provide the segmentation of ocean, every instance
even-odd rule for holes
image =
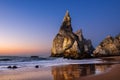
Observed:
[[[40,57],[34,56],[29,57],[11,56],[0,56],[0,80],[78,80],[82,77],[84,77],[90,75],[97,75],[105,72],[110,69],[110,67],[116,63],[120,63],[118,59],[118,61],[113,60],[113,61],[108,60],[104,60],[101,58],[95,58],[87,59],[75,60],[60,58],[47,57],[47,58]],[[8,66],[15,66],[18,68],[8,68]],[[39,66],[38,68],[35,66]]]
[[[7,70],[8,68],[6,67],[11,66],[17,66],[18,68],[27,67],[34,67],[35,65],[39,65],[41,67],[56,66],[61,65],[76,64],[97,64],[104,63],[106,62],[100,59],[89,59],[75,60],[70,60],[62,58],[53,58],[51,57],[45,58],[33,56],[34,57],[27,57],[13,56],[0,56],[0,70]]]

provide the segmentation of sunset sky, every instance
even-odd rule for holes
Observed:
[[[72,18],[72,26],[74,31],[81,29],[83,30],[84,37],[92,40],[94,47],[95,47],[108,35],[116,36],[119,32],[120,34],[120,0],[0,0],[0,55],[40,55],[49,56],[50,54],[50,50],[52,45],[52,41],[55,36],[58,32],[64,16],[67,9],[68,10],[69,10],[71,18]]]

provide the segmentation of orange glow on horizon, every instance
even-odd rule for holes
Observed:
[[[36,47],[34,45],[34,48],[30,46],[20,46],[22,47],[15,46],[17,47],[11,46],[12,47],[8,46],[3,46],[5,47],[1,46],[0,47],[0,55],[5,55],[3,54],[7,55],[5,54],[11,55],[15,55],[20,54],[24,55],[24,53],[28,53],[26,54],[33,53],[48,53],[50,50],[48,48],[44,48]]]
[[[39,53],[43,54],[41,53],[48,53],[50,50],[50,46],[45,45],[47,44],[41,43],[36,42],[38,41],[34,42],[28,40],[28,41],[21,40],[23,39],[18,39],[10,38],[2,37],[1,41],[0,42],[0,55],[16,55],[20,54],[21,55],[22,54],[23,56],[25,52],[26,54],[24,55],[28,54]]]

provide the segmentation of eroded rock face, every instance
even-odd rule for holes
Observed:
[[[62,23],[62,24],[58,33],[54,39],[53,42],[52,49],[51,53],[52,52],[51,56],[54,57],[62,57],[69,58],[78,59],[82,57],[82,56],[86,57],[86,54],[92,53],[90,52],[94,50],[91,49],[93,49],[91,41],[89,40],[84,39],[82,32],[82,30],[78,30],[75,34],[73,31],[71,24],[71,18],[68,12],[69,11],[67,11]]]
[[[116,36],[115,38],[110,36],[107,36],[99,45],[95,50],[93,53],[95,54],[93,55],[98,57],[103,56],[111,56],[120,55],[120,35]]]
[[[90,54],[93,52],[94,48],[92,45],[92,41],[89,39],[85,39],[83,35],[82,30],[78,30],[78,32],[77,30],[75,34],[78,36],[79,40],[79,42],[80,48],[79,46],[80,50],[84,50],[82,52]]]
[[[72,31],[71,23],[71,19],[69,14],[67,10],[65,17],[64,16],[63,22],[60,28],[59,32],[56,36],[53,41],[52,51],[52,55],[51,56],[59,57],[64,56],[64,52],[68,49],[71,48],[74,43],[76,39],[76,37],[74,33]]]

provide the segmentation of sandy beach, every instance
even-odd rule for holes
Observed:
[[[98,75],[93,75],[82,78],[79,80],[89,80],[87,79],[92,80],[120,80],[120,64],[115,64],[111,66],[111,68],[106,71],[105,72]],[[120,62],[120,57],[118,56],[116,57],[105,57],[101,58],[104,60],[111,61],[116,61]]]
[[[101,74],[97,75],[93,75],[85,77],[84,77],[78,80],[120,80],[120,64],[115,64],[117,65],[114,65],[110,68],[111,69]]]
[[[15,69],[0,70],[0,80],[120,80],[120,75],[119,77],[120,71],[120,66],[119,62],[118,64],[110,64],[106,63],[104,64],[73,64],[61,65],[45,67],[41,67],[37,68],[33,67],[22,67]],[[107,57],[102,58],[103,60],[108,61],[118,61],[118,62],[120,61],[120,57]]]

